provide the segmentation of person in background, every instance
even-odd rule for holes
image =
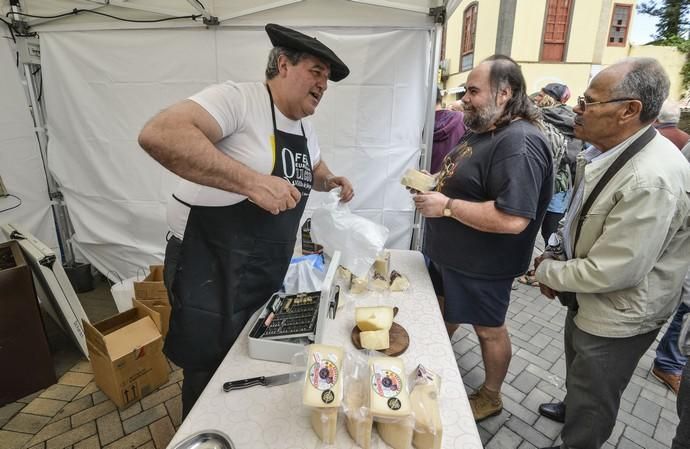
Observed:
[[[549,298],[570,297],[564,330],[567,393],[564,402],[540,405],[539,414],[564,423],[561,433],[562,445],[550,449],[599,449],[607,441],[615,425],[621,397],[641,357],[654,341],[661,327],[677,306],[681,287],[690,262],[690,167],[674,146],[651,127],[668,93],[670,82],[662,66],[653,58],[628,58],[606,68],[596,75],[575,108],[575,136],[593,144],[579,156],[572,203],[559,227],[557,245],[548,246],[544,254],[535,260],[537,278],[543,294]],[[619,169],[596,195],[596,186],[614,164]]]
[[[463,101],[465,108],[465,123],[470,131],[459,145],[447,155],[439,172],[435,191],[416,194],[414,200],[416,208],[426,218],[425,253],[431,260],[429,270],[450,337],[462,322],[472,324],[479,339],[485,371],[485,382],[469,399],[475,420],[479,421],[502,412],[503,404],[500,393],[511,358],[511,345],[505,322],[513,280],[528,269],[536,236],[552,194],[553,168],[548,144],[538,126],[539,113],[526,94],[524,78],[518,65],[507,56],[497,55],[485,60],[470,72]]]
[[[663,104],[658,116],[654,123],[654,126],[660,134],[669,139],[678,149],[682,149],[687,144],[690,139],[690,135],[677,127],[680,119],[680,112],[681,114],[679,103],[667,99]]]
[[[464,112],[464,107],[462,101],[463,100],[457,100],[455,101],[450,103],[448,107],[449,110],[457,112]]]
[[[188,413],[250,317],[273,293],[281,288],[293,251],[300,219],[311,190],[327,191],[340,186],[342,201],[349,201],[353,196],[352,184],[345,178],[333,175],[321,157],[315,131],[307,117],[314,113],[331,81],[340,81],[349,74],[349,69],[330,49],[316,39],[280,25],[267,24],[266,31],[274,47],[269,54],[265,82],[243,83],[228,82],[211,86],[159,113],[146,124],[139,136],[140,146],[165,167],[183,178],[168,205],[168,222],[172,235],[166,248],[164,280],[171,299],[172,313],[163,352],[184,372],[182,392],[183,417]]]
[[[433,142],[432,149],[432,157],[430,169],[431,173],[437,173],[445,156],[459,143],[466,131],[466,127],[464,123],[464,116],[462,112],[457,112],[442,109],[442,98],[440,90],[437,88]]]

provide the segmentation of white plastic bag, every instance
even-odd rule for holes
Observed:
[[[323,259],[320,254],[297,257],[293,257],[287,271],[284,281],[284,289],[286,294],[295,294],[305,292],[312,292],[321,290],[321,288],[325,274]]]
[[[379,252],[383,249],[390,231],[384,226],[367,219],[351,213],[347,205],[339,202],[338,189],[330,192],[328,198],[321,208],[314,211],[311,220],[311,235],[314,242],[323,246],[326,253],[332,256],[333,252],[337,250],[341,252],[341,265],[345,267],[358,277],[365,277],[373,264]]]

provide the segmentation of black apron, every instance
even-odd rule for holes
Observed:
[[[274,135],[273,155],[274,163],[271,175],[286,179],[298,189],[302,196],[296,207],[276,215],[271,214],[248,200],[233,205],[220,207],[192,206],[186,226],[180,256],[171,290],[173,296],[169,330],[164,346],[164,353],[177,365],[188,370],[215,370],[222,360],[253,313],[268,300],[270,296],[281,288],[294,248],[298,226],[312,186],[312,167],[303,126],[301,135],[290,134],[277,130],[272,96],[269,88]]]

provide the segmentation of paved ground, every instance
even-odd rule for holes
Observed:
[[[38,449],[135,448],[160,449],[165,448],[180,424],[181,412],[180,392],[182,372],[174,367],[169,382],[150,395],[124,410],[120,410],[96,388],[88,362],[66,348],[57,348],[56,366],[60,379],[58,384],[19,401],[0,407],[0,449],[34,448]],[[479,433],[487,449],[522,449],[548,447],[557,442],[561,426],[538,415],[538,404],[564,398],[564,362],[562,344],[562,329],[566,309],[540,295],[538,288],[520,285],[514,292],[508,315],[508,325],[513,346],[513,356],[504,390],[504,410],[499,416],[488,419],[479,424]],[[624,396],[616,427],[605,449],[669,448],[678,421],[675,410],[675,396],[653,378],[648,372],[654,356],[653,347],[643,358]],[[453,344],[461,373],[468,391],[478,387],[484,377],[477,337],[468,327],[461,327],[454,336]],[[91,320],[97,321],[116,312],[106,284],[101,284],[94,293],[79,296]]]

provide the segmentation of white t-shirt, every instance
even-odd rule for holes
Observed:
[[[248,83],[227,82],[210,86],[188,98],[204,108],[218,123],[222,131],[223,138],[215,144],[218,149],[237,161],[262,174],[270,174],[273,167],[273,151],[271,143],[273,135],[273,127],[269,96],[265,84],[260,82]],[[235,204],[245,200],[246,196],[194,183],[183,179],[175,191],[175,196],[188,204],[204,206],[225,206]],[[183,237],[190,208],[171,197],[167,206],[167,220],[172,233],[179,238]],[[303,118],[302,122],[313,169],[320,161],[320,150],[316,134],[310,121]],[[302,128],[299,121],[288,119],[274,106],[277,129],[292,134],[302,135]]]

